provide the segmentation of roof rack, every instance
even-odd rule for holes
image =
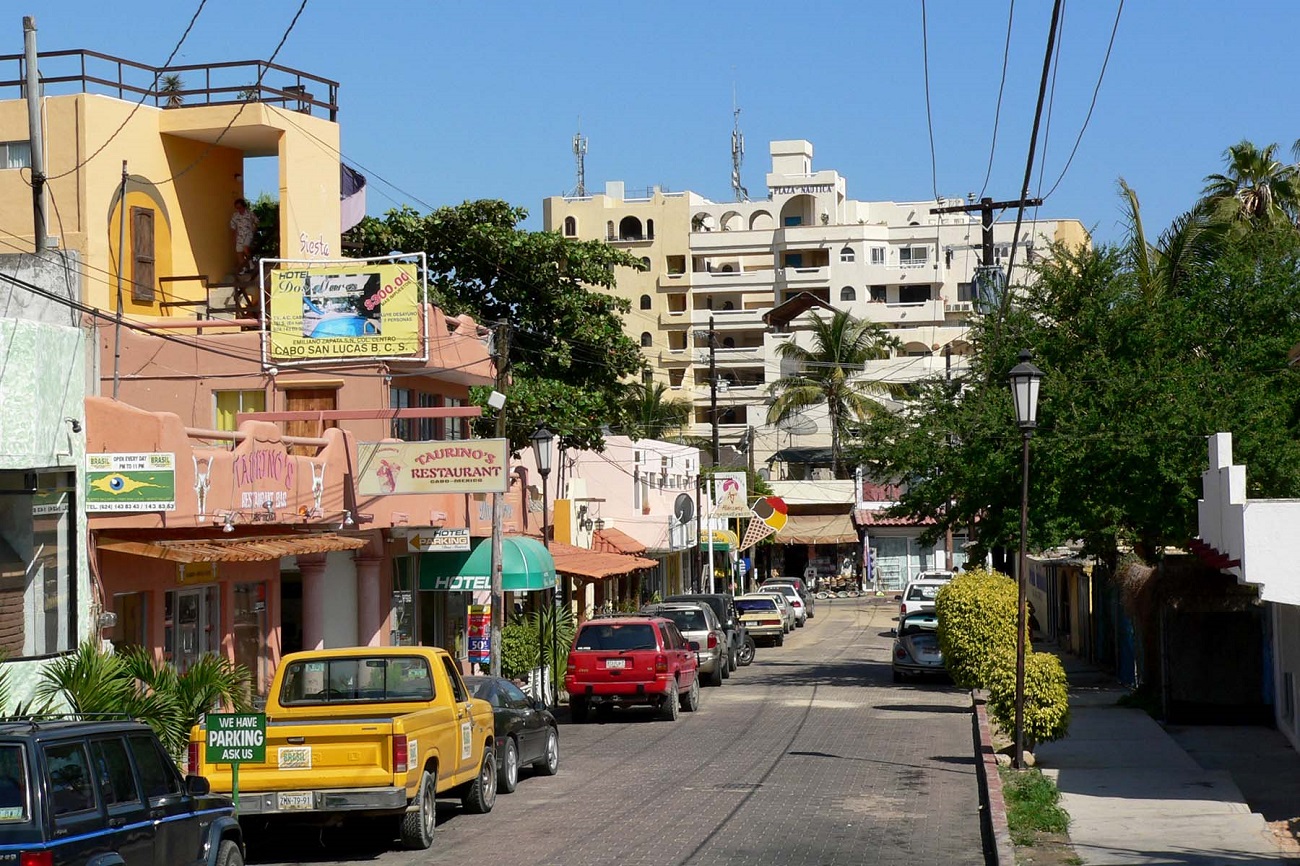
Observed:
[[[60,713],[49,712],[12,716],[0,716],[0,724],[13,723],[26,723],[34,729],[39,727],[42,722],[91,721],[140,721],[128,713],[82,713],[78,712]]]

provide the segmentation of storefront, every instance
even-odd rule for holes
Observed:
[[[773,569],[779,570],[781,575],[801,577],[815,588],[856,586],[862,558],[859,534],[846,510],[835,514],[790,514],[786,523],[775,535],[777,548],[774,552]]]

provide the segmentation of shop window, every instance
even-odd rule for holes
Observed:
[[[77,642],[76,613],[78,606],[73,528],[75,523],[74,480],[70,473],[49,473],[0,471],[0,652],[9,658],[40,656],[73,650]]]
[[[181,674],[203,655],[221,653],[221,634],[218,584],[201,586],[166,592],[164,604],[164,643],[165,657]]]
[[[237,427],[237,415],[241,413],[262,412],[266,411],[266,395],[264,389],[252,390],[214,391],[215,413],[215,429],[225,431],[235,431]]]
[[[392,646],[411,646],[416,644],[415,624],[416,620],[415,599],[415,588],[413,584],[412,565],[414,558],[409,556],[395,557],[393,561],[392,606],[392,621],[393,625],[390,635]]]
[[[267,583],[263,582],[239,583],[234,585],[232,617],[234,662],[250,671],[257,694],[265,695],[270,684],[271,672],[270,659],[266,649],[269,635],[267,625]]]
[[[147,635],[147,592],[115,594],[112,603],[112,612],[116,614],[117,620],[110,639],[116,651],[120,651],[133,647],[144,648],[148,646]]]

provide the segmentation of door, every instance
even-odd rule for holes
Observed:
[[[456,774],[461,775],[475,773],[478,769],[473,759],[474,718],[470,709],[470,699],[467,689],[449,656],[440,656],[451,688],[456,707],[457,741],[453,753],[456,763]],[[486,719],[478,720],[480,724],[485,724],[491,730],[494,726],[494,720],[490,716]]]
[[[127,745],[136,769],[148,815],[155,830],[154,847],[156,864],[184,864],[198,862],[202,852],[201,822],[204,827],[210,822],[193,816],[194,800],[185,792],[179,772],[174,763],[163,752],[151,733],[128,734]]]
[[[148,819],[148,810],[132,767],[132,762],[123,737],[112,737],[92,740],[90,746],[93,773],[103,800],[107,817],[106,827],[114,833],[114,847],[128,866],[153,866],[154,861],[156,825]]]
[[[545,756],[547,727],[543,714],[521,690],[511,682],[502,680],[498,683],[505,705],[511,713],[520,719],[519,732],[519,757],[521,765],[530,763]]]
[[[337,409],[337,388],[292,388],[284,391],[286,411],[297,412],[312,412],[331,411]],[[303,421],[286,421],[285,431],[288,436],[317,437],[323,435],[323,429],[337,426],[334,421],[314,419]],[[304,456],[313,456],[316,452],[316,447],[299,445],[290,447],[291,453]]]
[[[148,208],[132,207],[130,211],[132,230],[132,301],[144,303],[153,303],[155,299],[155,280],[154,211]]]
[[[189,589],[167,592],[165,607],[165,627],[167,642],[172,664],[182,673],[203,654],[218,651],[220,642],[219,593],[216,584]]]
[[[115,842],[112,833],[106,833],[96,793],[97,787],[85,743],[76,740],[43,745],[42,751],[42,766],[40,773],[48,787],[46,804],[54,838],[68,840],[61,846],[60,855],[67,858],[66,862],[88,862],[95,856],[110,850]]]

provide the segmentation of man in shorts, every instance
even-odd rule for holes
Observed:
[[[249,209],[245,200],[241,198],[235,201],[234,205],[235,211],[230,220],[229,226],[234,236],[235,250],[237,258],[238,272],[242,273],[251,269],[251,247],[257,222],[256,217]]]

